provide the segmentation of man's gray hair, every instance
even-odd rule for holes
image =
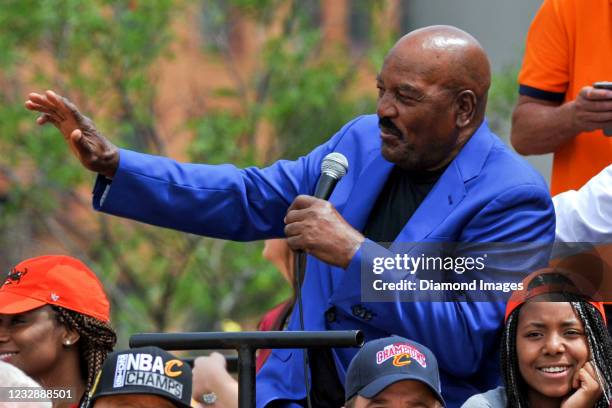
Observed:
[[[32,402],[6,402],[8,395],[8,391],[11,387],[14,389],[28,387],[41,387],[38,383],[28,376],[18,368],[12,365],[2,361],[0,361],[0,382],[2,389],[0,392],[0,408],[52,408],[52,403],[48,401]]]

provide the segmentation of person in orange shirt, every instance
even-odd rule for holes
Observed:
[[[612,81],[612,0],[545,0],[532,23],[528,35],[524,60],[519,76],[519,99],[513,113],[511,139],[512,144],[519,153],[527,155],[555,153],[550,191],[553,195],[569,190],[577,190],[591,178],[612,162],[612,137],[605,136],[601,129],[612,126],[612,91],[592,88],[593,83],[601,81]]]

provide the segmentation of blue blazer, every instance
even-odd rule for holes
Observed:
[[[295,161],[279,161],[268,167],[239,169],[231,165],[184,164],[165,158],[121,150],[119,167],[110,187],[106,179],[99,177],[94,190],[94,208],[108,213],[160,226],[218,238],[247,241],[283,236],[283,217],[295,197],[300,194],[313,194],[320,172],[320,162],[325,155],[334,151],[344,154],[349,160],[349,172],[337,185],[330,200],[343,217],[358,230],[362,229],[393,165],[381,157],[378,120],[374,114],[357,118],[347,124],[327,142]],[[361,329],[368,340],[395,334],[409,338],[428,346],[436,355],[439,363],[444,397],[449,407],[459,407],[469,396],[497,386],[499,380],[498,345],[505,307],[501,302],[361,302],[360,265],[365,255],[361,248],[345,270],[309,257],[303,289],[305,330]],[[396,242],[442,241],[449,242],[549,242],[554,241],[555,217],[547,186],[537,172],[504,145],[483,123],[451,163],[398,236]],[[273,351],[257,378],[257,406],[262,407],[274,399],[300,400],[305,397],[301,350],[282,349]],[[356,349],[337,349],[333,352],[340,380],[344,381],[346,369]],[[299,322],[293,313],[288,329],[297,330]],[[531,259],[533,266],[546,263],[546,256]]]

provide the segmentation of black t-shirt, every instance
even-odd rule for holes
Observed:
[[[409,172],[394,166],[376,202],[369,215],[363,234],[372,241],[380,243],[388,243],[393,242],[446,169],[446,167],[433,171]]]

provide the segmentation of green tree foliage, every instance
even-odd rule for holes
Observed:
[[[97,0],[5,0],[0,13],[0,179],[8,187],[0,190],[0,264],[4,269],[48,246],[83,259],[100,275],[112,299],[114,324],[120,331],[120,341],[125,344],[130,333],[137,331],[219,330],[222,319],[252,320],[291,292],[273,266],[260,258],[261,245],[227,242],[152,227],[92,212],[87,194],[94,177],[79,167],[54,127],[36,127],[33,114],[22,108],[27,92],[54,89],[72,99],[118,145],[155,154],[166,154],[168,137],[176,131],[188,131],[193,136],[187,150],[191,160],[210,163],[232,162],[241,166],[264,165],[280,157],[296,158],[329,137],[351,116],[373,110],[373,100],[357,96],[350,89],[357,79],[357,67],[379,57],[382,36],[372,34],[371,48],[356,57],[347,51],[326,52],[311,5],[317,2],[274,0],[190,1],[186,0],[125,1]],[[235,69],[228,30],[235,15],[250,19],[265,34],[255,69],[246,78],[234,74],[235,84],[216,88],[208,97],[229,99],[235,109],[207,108],[205,114],[193,114],[181,128],[160,131],[156,81],[159,63],[174,58],[169,51],[176,40],[171,22],[187,21],[195,9],[215,23],[205,31],[216,47],[202,47],[207,58],[223,61],[231,74]],[[257,150],[257,133],[265,124],[274,140],[273,148],[263,152]],[[282,29],[275,33],[264,29],[280,18]]]
[[[511,116],[518,97],[517,86],[517,79],[519,70],[518,66],[508,66],[493,74],[492,82],[489,94],[487,109],[487,115],[491,129],[502,138],[509,140],[511,124]]]

